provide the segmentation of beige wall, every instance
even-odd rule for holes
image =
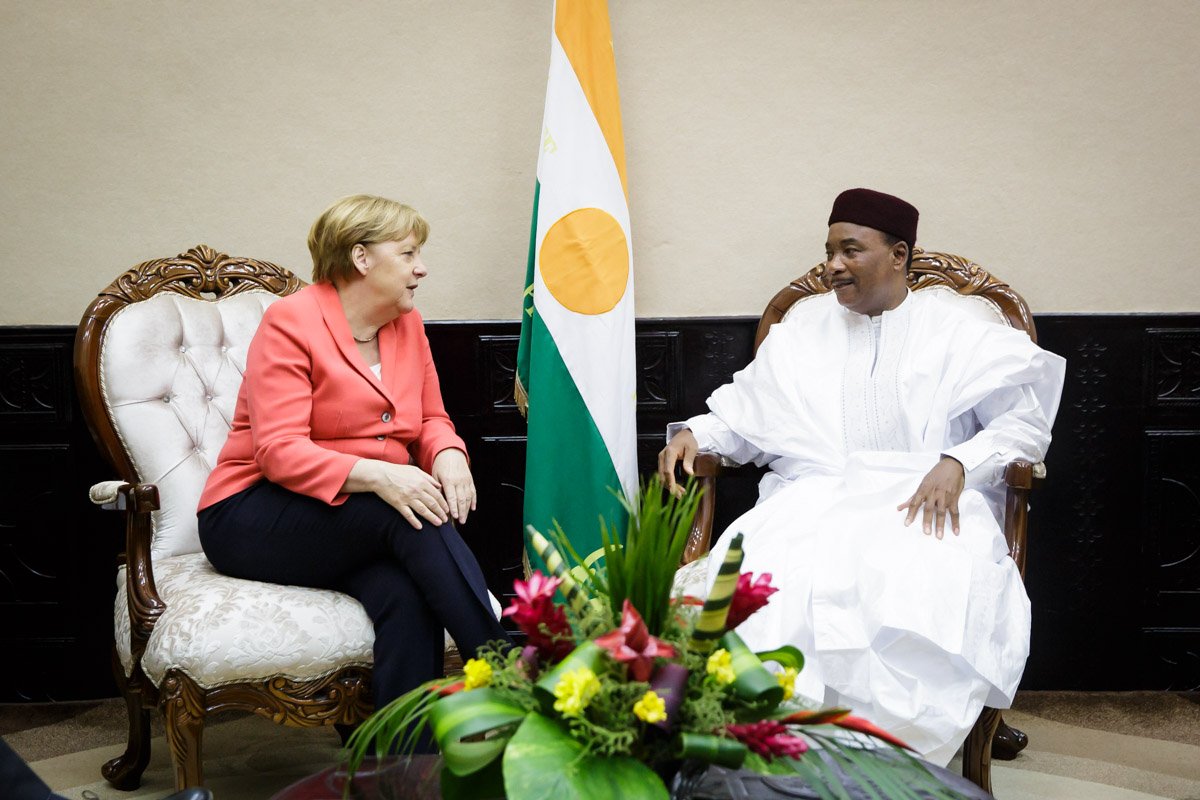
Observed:
[[[921,244],[967,254],[1017,285],[1037,311],[1200,311],[1200,267],[1196,264],[1200,193],[1200,5],[1189,0],[1083,2],[919,0],[905,2],[610,0],[627,144],[639,316],[756,314],[780,284],[820,259],[828,204],[839,189],[862,184],[904,196],[922,209]],[[74,323],[95,292],[126,266],[204,242],[229,252],[277,261],[309,275],[304,237],[314,216],[337,195],[366,190],[408,200],[428,215],[435,231],[425,254],[433,270],[418,299],[427,318],[517,318],[548,57],[550,0],[381,0],[317,1],[0,0],[0,263],[7,289],[0,297],[0,324]]]

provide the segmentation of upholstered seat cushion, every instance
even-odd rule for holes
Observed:
[[[374,637],[372,624],[360,602],[340,592],[230,578],[217,572],[201,552],[157,559],[154,563],[155,586],[167,607],[154,628],[142,660],[143,671],[158,686],[170,668],[181,669],[203,688],[282,675],[295,680],[319,678],[352,665],[371,666]],[[131,672],[130,629],[124,566],[118,572],[118,590],[115,606],[117,652],[126,675]],[[489,593],[494,613],[499,617],[500,603]],[[455,647],[452,639],[446,633],[445,648]]]
[[[277,585],[227,577],[215,571],[202,552],[155,559],[154,572],[156,586],[167,607],[151,634],[142,662],[143,671],[158,686],[170,667],[181,669],[203,688],[282,675],[295,680],[319,678],[351,665],[371,666],[374,637],[372,624],[362,606],[353,598],[335,591]],[[118,573],[118,591],[115,607],[116,641],[120,660],[127,675],[131,671],[130,630],[124,567]]]

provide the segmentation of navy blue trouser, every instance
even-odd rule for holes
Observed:
[[[8,800],[65,800],[62,796],[51,793],[49,786],[32,771],[21,757],[15,752],[0,738],[0,795]]]
[[[377,709],[423,682],[443,674],[443,628],[451,634],[465,659],[489,641],[509,639],[491,609],[484,578],[474,556],[451,523],[413,529],[396,510],[372,493],[354,493],[339,507],[296,493],[265,480],[199,512],[199,532],[204,551],[216,570],[232,577],[341,591],[361,601],[375,628],[373,690]]]

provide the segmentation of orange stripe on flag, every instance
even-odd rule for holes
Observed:
[[[569,60],[609,147],[625,193],[628,198],[626,175],[625,156],[614,55],[606,0],[556,0],[555,33]]]

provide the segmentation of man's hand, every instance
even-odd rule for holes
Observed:
[[[659,454],[658,465],[658,472],[666,489],[676,496],[681,496],[685,489],[675,480],[675,472],[676,464],[682,460],[683,470],[689,476],[694,474],[694,461],[699,449],[698,443],[693,434],[689,429],[684,428],[676,434]]]
[[[450,513],[460,524],[466,522],[469,512],[476,509],[476,490],[466,456],[462,451],[455,448],[447,448],[438,453],[432,464],[432,477],[439,482]]]
[[[953,533],[957,536],[960,531],[958,501],[964,487],[965,477],[963,464],[948,456],[943,456],[936,466],[928,472],[912,497],[898,506],[897,510],[909,509],[904,523],[906,527],[913,522],[919,510],[923,510],[923,529],[926,536],[932,532],[935,524],[937,539],[943,539],[945,518],[949,516]]]

